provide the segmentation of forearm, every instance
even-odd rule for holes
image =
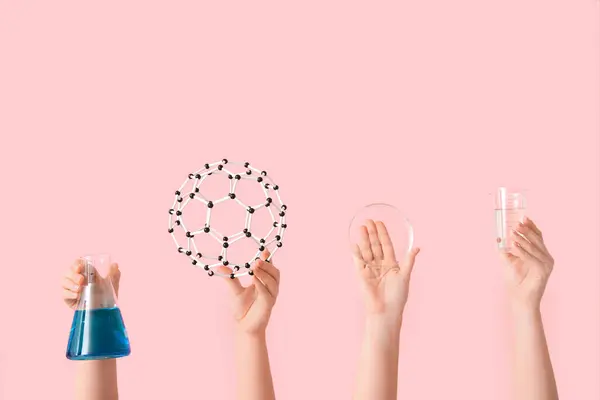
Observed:
[[[274,400],[275,396],[266,342],[266,335],[264,332],[259,334],[250,334],[239,332],[236,336],[236,344],[238,391],[238,400]]]
[[[517,307],[513,311],[514,318],[515,348],[515,386],[517,400],[559,400],[554,376],[543,326],[542,317],[539,308],[531,307]]]
[[[76,399],[81,400],[118,400],[117,372],[116,359],[108,359],[104,360],[76,361],[77,365],[76,370]]]
[[[367,318],[358,371],[357,384],[354,400],[391,400],[396,399],[397,395],[398,363],[399,353],[399,339],[401,324],[401,320],[392,321],[382,316],[371,316]]]

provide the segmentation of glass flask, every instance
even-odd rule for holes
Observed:
[[[130,355],[130,343],[120,310],[117,304],[117,295],[114,288],[111,275],[111,265],[110,256],[106,254],[82,256],[84,268],[82,273],[84,278],[80,295],[73,319],[66,352],[66,358],[73,360],[92,360],[116,358]]]

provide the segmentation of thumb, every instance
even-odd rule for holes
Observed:
[[[420,252],[420,248],[416,247],[412,249],[411,249],[406,256],[404,267],[406,273],[410,275],[412,272],[415,263],[416,257]]]
[[[223,277],[229,287],[233,293],[236,296],[242,293],[244,289],[239,279],[229,277],[233,274],[232,269],[228,267],[224,266],[220,266],[215,268],[217,272],[224,275],[228,275],[227,277]]]
[[[498,252],[504,271],[505,276],[510,280],[518,279],[523,276],[524,272],[524,268],[519,262],[519,257],[516,256],[509,251],[501,248]],[[497,243],[501,243],[501,239],[497,238]]]
[[[362,257],[362,255],[359,246],[356,244],[352,244],[351,249],[353,261],[357,271],[360,272],[366,267],[366,264]]]

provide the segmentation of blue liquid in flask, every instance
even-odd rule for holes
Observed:
[[[116,358],[127,356],[131,353],[130,344],[121,313],[118,307],[108,308],[90,309],[76,310],[73,320],[68,343],[66,357],[72,360],[92,360]]]

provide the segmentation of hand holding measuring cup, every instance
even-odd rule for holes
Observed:
[[[509,251],[501,251],[501,255],[507,266],[507,279],[510,292],[514,305],[529,308],[538,308],[548,280],[554,265],[554,260],[545,245],[541,231],[530,218],[525,217],[510,233],[510,238],[513,244]],[[497,238],[499,244],[502,238]]]

